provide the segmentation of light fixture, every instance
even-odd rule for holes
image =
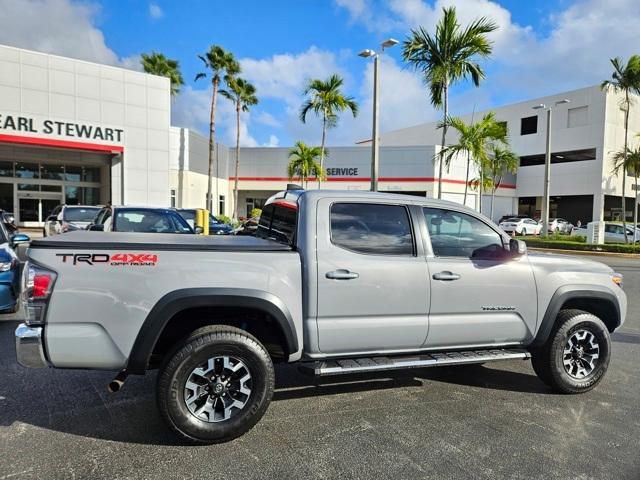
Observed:
[[[399,43],[399,41],[393,38],[389,38],[381,43],[381,47],[382,46],[384,50],[384,48],[388,48],[393,46]]]
[[[361,57],[365,58],[372,57],[376,55],[376,52],[370,49],[364,49],[366,50],[362,50],[358,55]]]
[[[532,107],[534,110],[541,109],[545,109],[547,108],[545,104],[541,103],[541,104],[536,105]]]
[[[555,105],[558,105],[570,103],[570,100],[565,98],[565,99],[560,100],[555,102]]]

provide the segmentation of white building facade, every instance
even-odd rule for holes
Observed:
[[[58,204],[127,204],[185,208],[205,207],[208,181],[209,139],[195,132],[170,125],[171,107],[169,79],[144,73],[0,45],[0,209],[13,212],[20,226],[39,226]],[[499,120],[507,123],[512,148],[522,158],[516,175],[506,175],[494,195],[483,195],[482,213],[493,211],[493,219],[512,212],[539,216],[542,198],[546,131],[546,114],[531,107],[543,103],[553,107],[551,187],[551,216],[583,221],[621,218],[622,177],[613,175],[612,156],[623,147],[624,135],[621,95],[605,93],[595,86],[494,109]],[[213,166],[214,213],[232,216],[236,180],[238,185],[238,217],[244,217],[292,180],[287,175],[289,148],[241,148],[239,173],[235,174],[236,149],[217,144]],[[379,191],[437,197],[437,159],[441,132],[433,122],[381,134]],[[366,190],[370,187],[370,145],[329,147],[325,163],[326,177],[320,188]],[[466,160],[455,159],[442,181],[442,198],[463,203],[475,208],[479,205],[478,192],[466,186]],[[636,98],[630,117],[630,144],[635,147],[640,126],[640,99]],[[635,193],[633,177],[627,177],[627,219],[632,215]],[[317,189],[320,185],[312,178],[305,187]],[[570,102],[556,106],[555,102],[566,99]],[[472,168],[469,179],[478,176]],[[477,120],[484,112],[474,113]],[[451,131],[449,141],[456,141]]]

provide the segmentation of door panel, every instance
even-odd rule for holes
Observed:
[[[432,300],[429,321],[430,325],[429,334],[425,345],[429,347],[511,343],[531,338],[535,330],[537,313],[536,290],[532,271],[527,256],[507,260],[474,260],[463,258],[429,258],[430,271],[435,272],[448,271],[459,275],[459,279],[451,281],[432,280],[431,285]]]
[[[425,343],[425,347],[452,347],[518,343],[531,339],[536,327],[537,315],[536,287],[532,269],[527,256],[513,257],[505,250],[501,235],[483,220],[468,213],[447,209],[425,208],[424,212],[426,225],[434,256],[428,259],[431,276],[431,306],[429,320],[429,334]]]
[[[407,209],[403,206],[392,205],[390,210],[375,211],[372,204],[360,204],[355,208],[340,206],[345,204],[354,205],[345,199],[344,203],[337,199],[324,199],[319,201],[317,222],[318,310],[317,324],[320,350],[324,353],[338,353],[414,349],[423,343],[428,331],[429,286],[427,266],[423,256],[416,256]],[[328,217],[331,207],[334,215]]]

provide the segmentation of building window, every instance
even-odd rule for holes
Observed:
[[[175,189],[171,189],[170,192],[170,206],[173,208],[177,207],[176,206],[176,191]]]
[[[588,106],[582,106],[568,109],[567,128],[571,128],[575,127],[586,126],[588,123]]]
[[[225,196],[223,195],[219,195],[219,199],[218,214],[221,215],[225,215]]]
[[[553,152],[551,155],[551,164],[572,162],[592,160],[596,159],[596,148],[589,149],[559,152]],[[545,162],[545,154],[539,154],[520,157],[520,166],[524,167],[536,165],[543,165]]]
[[[521,119],[521,135],[526,135],[533,134],[537,133],[538,120],[538,116],[536,114],[535,116],[525,117]]]

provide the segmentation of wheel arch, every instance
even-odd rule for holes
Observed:
[[[567,285],[557,289],[548,305],[537,333],[531,345],[535,347],[545,344],[551,333],[559,312],[564,309],[573,308],[583,310],[596,316],[604,322],[609,332],[613,332],[621,323],[621,317],[620,306],[616,297],[613,293],[604,288],[600,289],[593,287],[588,287]]]
[[[189,288],[176,290],[165,295],[151,309],[139,331],[129,356],[126,369],[129,374],[144,374],[148,368],[152,354],[162,334],[172,319],[182,312],[186,312],[193,309],[223,307],[240,308],[263,312],[275,321],[282,334],[284,354],[291,354],[297,352],[299,348],[294,321],[285,303],[275,295],[261,290],[237,288]]]

